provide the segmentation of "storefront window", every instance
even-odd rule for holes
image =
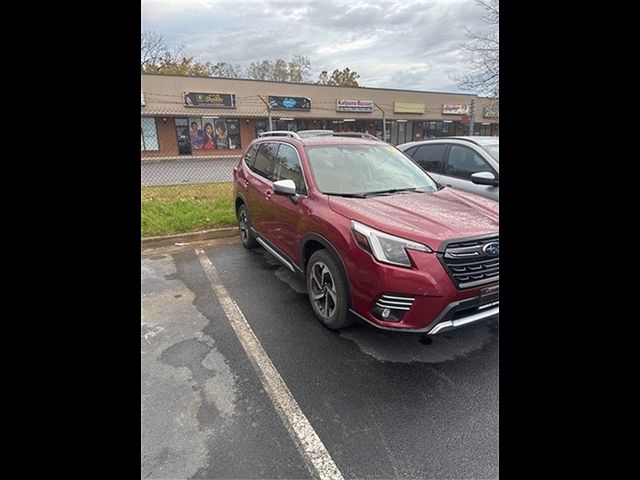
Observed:
[[[490,136],[491,134],[491,125],[489,124],[485,124],[477,123],[477,121],[474,125],[474,135],[479,136]]]
[[[176,123],[179,151],[182,154],[190,154],[196,150],[236,149],[241,148],[239,123],[237,119],[212,118],[208,117],[191,117],[187,119],[176,119]],[[188,125],[188,129],[184,128]]]
[[[386,138],[383,139],[383,123],[381,120],[375,122],[376,133],[375,135],[380,139],[387,142],[390,142],[391,136],[391,123],[390,121],[386,121]]]
[[[255,127],[256,139],[262,133],[269,130],[268,125],[268,120],[259,120],[255,122]]]
[[[449,121],[430,121],[424,122],[423,131],[423,137],[426,138],[449,136],[455,135],[456,127],[459,122]]]
[[[278,120],[274,122],[274,129],[281,131],[291,131],[296,132],[300,130],[308,130],[308,124],[307,120]]]
[[[366,128],[367,122],[364,120],[346,121],[338,121],[342,123],[335,124],[337,125],[337,129],[333,129],[342,132],[366,132]]]
[[[141,117],[141,151],[155,151],[159,150],[158,140],[156,127],[155,118],[151,117]]]
[[[399,122],[401,121],[393,121],[391,131],[391,138],[390,143],[397,145],[409,142],[413,140],[412,136],[413,134],[413,122],[409,121]]]

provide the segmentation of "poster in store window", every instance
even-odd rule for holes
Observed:
[[[204,141],[205,141],[201,118],[197,117],[191,117],[189,120],[190,129],[189,127],[191,146],[192,150],[198,150],[203,149]]]
[[[221,149],[229,149],[229,140],[227,124],[226,120],[221,119],[215,121],[215,140],[216,148]]]

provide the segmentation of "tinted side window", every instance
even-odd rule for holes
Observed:
[[[456,177],[470,180],[471,174],[482,171],[491,171],[491,169],[482,157],[473,150],[464,146],[452,145],[449,155],[449,159],[445,174]]]
[[[443,170],[444,156],[447,148],[447,144],[435,144],[431,145],[427,145],[419,146],[412,156],[419,165],[427,171],[437,173],[441,173]]]
[[[303,195],[307,195],[305,184],[299,159],[296,150],[289,145],[281,144],[277,154],[275,180],[292,179],[296,186],[296,193]]]
[[[278,144],[276,143],[264,143],[261,144],[257,153],[255,159],[252,169],[254,172],[272,181],[274,176],[275,161]]]
[[[246,153],[244,158],[245,162],[249,168],[253,167],[253,166],[255,162],[256,154],[258,149],[258,145],[253,145]]]
[[[413,158],[415,152],[417,148],[418,147],[412,147],[405,150],[404,153]]]

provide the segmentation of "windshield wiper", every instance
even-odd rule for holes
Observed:
[[[323,192],[325,195],[338,196],[349,198],[366,198],[367,194],[363,193],[347,193],[327,192]]]
[[[408,188],[402,188],[383,190],[378,191],[366,192],[366,196],[380,195],[398,193],[407,192],[407,193],[416,191],[418,189],[415,187],[410,187]]]

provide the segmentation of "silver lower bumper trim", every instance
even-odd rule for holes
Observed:
[[[390,331],[413,333],[424,333],[430,335],[458,328],[499,315],[499,306],[459,319],[439,322],[437,318],[434,322],[435,326],[428,325],[428,327],[419,329],[397,328],[382,326],[375,323],[351,309],[349,311],[356,316],[370,325],[378,329]],[[461,302],[454,302],[447,307],[438,318],[442,318],[451,308]]]
[[[455,320],[444,321],[435,325],[428,333],[431,334],[435,334],[440,332],[457,328],[498,315],[499,313],[499,306],[491,309],[477,313],[467,317]]]

